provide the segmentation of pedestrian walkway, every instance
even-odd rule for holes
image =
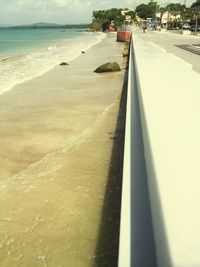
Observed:
[[[177,46],[181,45],[185,45],[190,46],[195,45],[195,47],[195,48],[200,50],[200,48],[196,47],[196,45],[200,45],[200,36],[188,35],[184,35],[171,32],[162,32],[148,31],[144,34],[143,34],[142,30],[136,30],[134,34],[135,34],[144,40],[147,41],[151,42],[159,46],[164,49],[169,53],[177,56],[192,65],[192,68],[196,71],[200,73],[200,60],[199,56],[197,56],[191,53],[188,53],[188,51],[181,49]]]

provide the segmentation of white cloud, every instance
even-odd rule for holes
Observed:
[[[92,5],[92,1],[88,0],[90,1],[86,1],[85,4],[87,6],[91,6]]]
[[[44,1],[40,0],[16,0],[14,6],[16,6],[24,8],[38,8],[42,6]]]
[[[7,0],[7,1],[4,7],[4,13],[1,17],[1,21],[9,23],[22,24],[30,23],[38,21],[54,22],[61,23],[90,23],[92,19],[92,14],[93,10],[106,9],[114,7],[118,8],[121,7],[128,7],[126,2],[131,0],[71,0]]]
[[[5,11],[13,13],[21,13],[29,11],[31,14],[33,9],[41,9],[43,7],[44,3],[44,1],[40,0],[15,0],[14,3],[6,5],[4,8]]]
[[[66,7],[73,3],[73,1],[69,0],[52,0],[51,2],[50,0],[50,4],[52,1],[52,4],[56,5],[58,7]]]
[[[133,10],[135,7],[143,2],[147,3],[151,0],[2,0],[7,2],[4,2],[2,9],[0,9],[0,19],[2,24],[25,24],[40,21],[62,23],[90,23],[92,19],[92,14],[93,10],[107,9],[112,8],[128,8]],[[159,4],[166,3],[166,0],[158,0]],[[190,1],[194,2],[196,0],[187,0],[187,4]],[[182,0],[174,0],[175,2]]]

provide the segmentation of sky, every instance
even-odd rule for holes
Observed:
[[[90,23],[92,20],[92,11],[113,8],[128,8],[132,11],[138,5],[142,3],[148,3],[148,0],[0,0],[0,24],[18,25],[25,24],[30,24],[36,22],[45,22],[63,24],[69,24]],[[157,2],[163,6],[169,3],[175,2],[184,3],[184,0],[161,0]],[[196,1],[194,0],[186,0],[187,6]]]

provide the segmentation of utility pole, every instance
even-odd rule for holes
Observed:
[[[167,18],[166,29],[168,29],[170,16],[170,2],[165,3],[166,6],[164,7],[167,7]]]
[[[197,33],[198,23],[198,12],[196,15],[196,22],[195,29],[195,33]]]
[[[185,6],[182,13],[182,29],[183,31],[184,18],[186,7],[186,0],[184,0],[184,6]]]
[[[169,24],[170,10],[170,4],[168,7],[168,14],[167,25],[167,29],[168,31]]]

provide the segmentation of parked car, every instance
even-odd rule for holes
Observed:
[[[190,25],[188,24],[183,24],[182,29],[186,30],[190,30]]]
[[[179,30],[181,28],[178,26],[169,26],[168,25],[167,30]]]
[[[200,26],[196,25],[198,26],[194,25],[193,25],[190,27],[190,31],[193,32],[197,31],[200,32]]]

